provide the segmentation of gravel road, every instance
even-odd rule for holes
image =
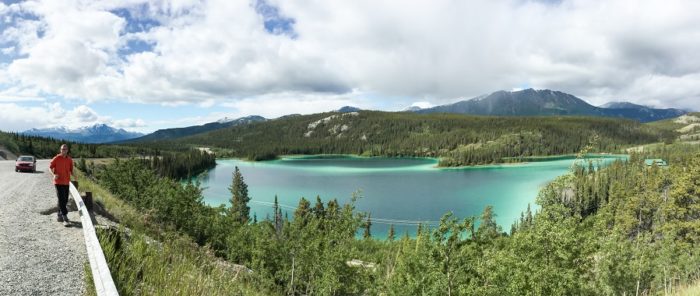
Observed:
[[[49,160],[38,160],[36,173],[14,173],[14,161],[0,161],[0,295],[84,295],[84,265],[88,261],[78,212],[70,212],[68,216],[74,224],[70,227],[64,227],[60,222],[56,222],[56,214],[43,215],[39,212],[56,206],[57,199],[48,168]]]

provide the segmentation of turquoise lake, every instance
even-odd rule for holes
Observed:
[[[530,204],[535,209],[535,200],[539,190],[558,176],[565,174],[575,161],[570,159],[513,164],[458,168],[436,168],[437,160],[421,158],[389,158],[325,157],[290,157],[272,161],[252,162],[234,159],[217,160],[217,166],[199,178],[202,184],[205,203],[212,205],[227,204],[230,197],[228,188],[231,184],[234,167],[238,166],[249,189],[251,213],[255,213],[259,220],[272,216],[272,203],[276,194],[283,210],[292,219],[294,208],[302,196],[314,205],[317,194],[325,202],[336,197],[341,204],[351,201],[353,192],[360,192],[361,197],[356,204],[356,210],[372,213],[372,236],[381,238],[385,237],[390,225],[394,223],[397,235],[407,232],[411,235],[415,233],[417,221],[421,221],[430,226],[434,226],[446,212],[452,212],[458,217],[478,216],[488,204],[494,207],[498,224],[506,231],[510,231],[510,226]],[[620,158],[608,157],[593,159],[594,163],[604,165]]]

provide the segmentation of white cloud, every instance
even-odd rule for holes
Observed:
[[[9,55],[15,52],[15,47],[13,46],[9,46],[11,47],[0,48],[0,52],[5,55]]]
[[[128,118],[130,119],[113,120],[111,125],[114,127],[123,128],[135,128],[146,127],[146,124],[144,120],[140,119],[134,119]]]
[[[414,102],[409,106],[411,107],[428,108],[430,108],[434,106],[432,103],[425,101],[417,101],[419,102]]]
[[[274,118],[291,114],[307,114],[325,112],[338,109],[344,106],[352,106],[364,109],[371,109],[375,105],[371,102],[367,102],[357,97],[360,95],[352,93],[347,95],[321,95],[290,92],[286,93],[279,93],[232,101],[221,104],[222,106],[232,108],[232,112],[225,115],[231,118],[236,118],[251,115],[259,115],[268,118]]]
[[[139,119],[128,118],[120,119],[113,119],[108,116],[103,116],[99,114],[91,108],[85,105],[81,105],[77,106],[72,109],[65,109],[59,102],[47,103],[37,106],[28,106],[15,102],[4,103],[0,101],[0,130],[5,131],[23,131],[32,128],[58,127],[77,128],[102,123],[112,126],[130,129],[146,126],[145,120]]]
[[[67,113],[67,117],[73,118],[82,123],[90,123],[95,121],[99,118],[96,112],[90,108],[84,105],[80,106],[76,107],[73,111],[68,114]]]
[[[16,102],[39,101],[46,101],[35,89],[18,87],[14,86],[4,90],[0,90],[0,102]],[[2,77],[0,77],[0,83],[2,83]]]
[[[568,92],[594,103],[620,98],[643,104],[697,108],[700,64],[700,19],[695,15],[700,9],[700,2],[689,0],[654,0],[639,2],[620,0],[572,0],[554,4],[524,0],[490,1],[414,1],[409,5],[392,1],[266,1],[276,6],[282,17],[292,19],[294,34],[272,34],[266,31],[264,22],[271,20],[258,14],[249,0],[173,1],[92,1],[46,0],[13,5],[13,9],[35,14],[39,19],[19,19],[2,33],[1,41],[11,41],[21,56],[0,72],[0,80],[36,89],[49,94],[92,101],[107,100],[162,103],[168,105],[192,103],[207,107],[223,102],[249,114],[276,114],[285,108],[304,113],[354,103],[343,100],[358,91],[401,101],[393,105],[407,105],[418,100],[438,104],[450,102],[452,98],[475,96],[497,90],[532,85]],[[135,17],[155,20],[160,25],[141,32],[126,32],[127,20],[108,11],[117,8],[127,8]],[[123,55],[126,46],[136,39],[152,45],[150,50]],[[309,101],[297,100],[296,95],[315,98]],[[9,5],[0,9],[9,15]]]

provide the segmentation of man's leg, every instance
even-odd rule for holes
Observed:
[[[61,203],[62,195],[60,187],[60,185],[55,184],[56,193],[57,199],[57,221],[59,222],[63,222],[63,215],[61,209]]]
[[[58,197],[58,201],[59,215],[63,215],[62,216],[64,220],[67,218],[68,209],[67,211],[67,206],[69,189],[69,185],[56,185],[57,193]]]

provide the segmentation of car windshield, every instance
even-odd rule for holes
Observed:
[[[19,157],[18,161],[29,161],[29,162],[33,161],[33,157],[26,156],[24,157]]]

